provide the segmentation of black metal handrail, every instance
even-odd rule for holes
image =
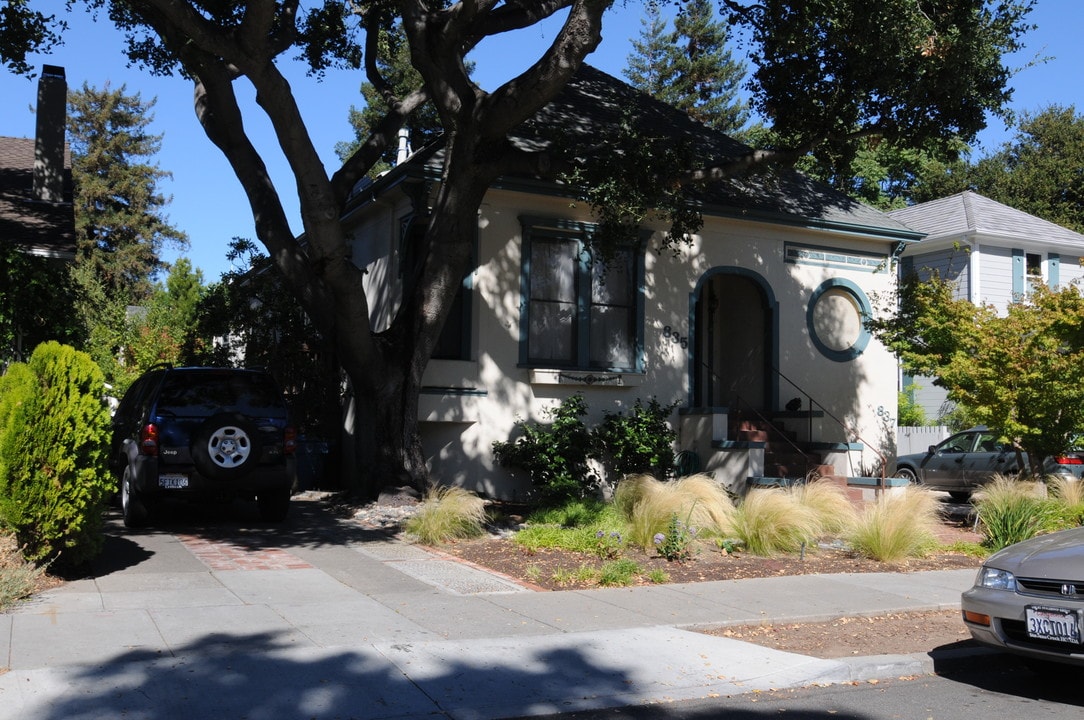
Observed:
[[[887,463],[886,457],[873,445],[863,438],[859,432],[845,423],[822,404],[814,399],[811,394],[776,367],[771,367],[775,373],[806,398],[810,408],[810,438],[812,438],[812,409],[815,404],[824,414],[835,422],[847,435],[851,435],[857,440],[870,447],[880,460],[880,488],[884,489],[885,474]]]
[[[764,424],[768,430],[777,434],[797,452],[804,456],[807,453],[800,447],[781,429],[771,420],[765,416],[737,393],[733,395],[740,405],[744,405],[747,409],[758,417]]]

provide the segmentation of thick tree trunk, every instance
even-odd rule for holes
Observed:
[[[511,151],[505,140],[507,133],[557,94],[581,61],[600,41],[601,16],[612,0],[560,0],[537,7],[532,14],[517,6],[477,15],[479,7],[467,6],[438,11],[411,3],[399,8],[417,67],[426,84],[395,105],[365,147],[334,179],[329,179],[304,125],[297,103],[274,61],[297,37],[292,34],[296,4],[286,3],[282,16],[268,3],[249,3],[243,20],[226,32],[188,3],[154,0],[132,4],[133,15],[154,28],[196,81],[196,111],[207,134],[229,161],[249,198],[258,237],[317,327],[333,344],[354,391],[351,456],[357,460],[348,486],[369,497],[386,485],[406,483],[422,489],[430,482],[419,432],[417,410],[423,375],[470,259],[479,206],[492,181],[528,153]],[[373,334],[361,268],[351,262],[339,216],[352,184],[383,151],[407,115],[428,97],[434,102],[445,128],[445,165],[431,213],[415,282],[388,330]],[[553,45],[531,69],[490,96],[469,82],[462,55],[481,35],[529,25],[568,6],[568,16]],[[279,147],[290,163],[300,200],[305,241],[296,238],[260,153],[246,135],[233,83],[242,74],[255,85],[257,101],[274,127]]]

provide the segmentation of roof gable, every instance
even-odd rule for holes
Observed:
[[[1034,241],[1084,247],[1084,235],[991,199],[972,191],[964,191],[954,195],[890,212],[890,216],[927,235],[925,242],[932,244],[945,239],[958,239],[963,236],[973,236],[977,238]]]

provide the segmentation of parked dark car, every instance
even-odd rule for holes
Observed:
[[[977,426],[953,435],[922,453],[904,455],[897,458],[896,476],[939,490],[948,492],[952,498],[960,501],[967,500],[976,489],[989,482],[997,475],[1014,476],[1021,470],[1016,452],[1010,445],[998,442],[998,437],[984,426]],[[1045,474],[1079,479],[1084,473],[1084,452],[1069,451],[1047,458],[1043,469]]]
[[[1073,529],[1036,537],[1008,547],[989,557],[980,570],[972,588],[963,593],[961,600],[963,619],[973,638],[979,642],[1044,664],[1051,662],[1084,668],[1084,528]]]
[[[129,527],[141,526],[158,503],[169,498],[202,501],[256,500],[262,519],[279,522],[287,515],[295,477],[296,436],[282,391],[265,371],[243,369],[163,366],[146,371],[126,392],[114,414],[110,464],[117,477],[124,522]]]

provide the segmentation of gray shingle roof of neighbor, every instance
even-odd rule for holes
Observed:
[[[928,242],[935,242],[940,239],[956,239],[967,235],[984,236],[991,238],[1017,239],[1074,245],[1084,249],[1084,235],[991,199],[972,191],[964,191],[954,195],[890,212],[890,216],[917,230],[926,233]]]
[[[612,150],[603,141],[605,129],[623,121],[633,121],[640,130],[690,144],[700,165],[706,167],[736,160],[750,151],[750,147],[689,117],[686,113],[664,103],[585,63],[557,97],[514,131],[509,139],[516,147],[536,151],[555,146],[555,138],[582,158]],[[747,173],[741,176],[707,182],[694,188],[691,196],[705,214],[731,216],[763,221],[822,226],[887,236],[895,240],[917,241],[922,234],[889,216],[793,170]],[[439,170],[442,156],[440,141],[414,154],[404,165],[413,165],[416,172],[421,163],[430,174]],[[499,184],[511,185],[517,180],[537,181],[541,178],[504,178]],[[411,170],[395,168],[390,175]]]
[[[63,194],[65,201],[60,203],[44,202],[33,198],[33,173],[35,157],[35,140],[23,138],[0,137],[0,242],[15,244],[34,254],[69,258],[74,257],[76,249],[70,166],[70,155],[66,149]]]

